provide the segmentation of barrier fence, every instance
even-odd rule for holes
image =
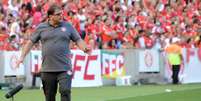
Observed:
[[[131,83],[140,79],[138,75],[141,73],[155,73],[161,76],[162,78],[170,80],[171,78],[171,70],[166,63],[167,63],[166,54],[165,52],[161,52],[157,50],[139,49],[131,49],[129,50],[93,50],[91,55],[88,55],[79,50],[72,50],[72,57],[71,55],[72,61],[73,78],[72,85],[74,87],[85,87],[100,86],[104,85],[103,80],[106,79],[110,80],[114,80],[118,77],[122,77],[127,75],[131,76]],[[1,82],[5,82],[5,77],[14,76],[25,76],[25,86],[29,87],[33,85],[33,75],[38,73],[40,71],[42,60],[41,51],[31,51],[26,58],[24,64],[19,68],[15,68],[16,59],[20,56],[18,51],[12,52],[14,51],[4,51],[0,53],[0,66],[1,64],[0,73],[0,78]],[[201,82],[201,49],[183,49],[182,54],[184,58],[184,68],[180,74],[180,81],[183,83],[194,83]],[[41,82],[39,80],[35,82]],[[155,82],[160,82],[156,80]]]

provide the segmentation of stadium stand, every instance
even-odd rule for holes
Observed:
[[[162,50],[170,43],[172,38],[176,37],[181,39],[181,45],[184,47],[201,47],[201,8],[201,4],[199,0],[108,0],[42,0],[1,0],[0,5],[0,50],[19,50],[29,37],[39,23],[47,21],[46,17],[46,13],[48,8],[50,4],[54,3],[58,3],[63,9],[63,19],[72,23],[76,28],[82,37],[88,44],[90,46],[95,49],[101,49],[144,48],[154,48]],[[33,48],[34,51],[40,49],[40,43]],[[71,48],[76,48],[73,43]]]

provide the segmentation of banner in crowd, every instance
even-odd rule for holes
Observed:
[[[124,56],[123,52],[114,52],[102,50],[101,53],[101,57],[102,73],[103,77],[110,78],[115,78],[120,76],[124,76],[126,71],[125,70],[124,63],[125,59],[124,61]]]
[[[18,69],[16,66],[17,58],[18,60],[19,56],[20,52],[9,51],[7,52],[3,52],[3,58],[0,60],[4,61],[3,66],[2,66],[4,69],[4,76],[12,76],[21,75],[25,75],[24,69],[25,71],[25,69],[23,64],[22,63]]]
[[[139,51],[139,72],[158,72],[160,71],[159,60],[159,52],[156,50],[142,50],[144,51]]]
[[[182,72],[180,78],[182,82],[183,83],[194,83],[201,82],[201,48],[199,49],[192,48],[190,49],[183,49],[183,55],[182,53],[184,60],[184,67],[183,74]]]
[[[101,68],[100,59],[101,59],[100,54],[100,50],[95,50],[89,55],[84,53],[80,50],[73,50],[72,53],[72,59],[73,73],[73,77],[72,86],[75,87],[84,87],[101,86],[102,84],[101,72]]]
[[[72,56],[71,54],[72,62],[72,66],[73,76],[72,83],[72,87],[85,87],[100,86],[102,85],[101,72],[100,56],[100,52],[99,50],[95,50],[89,55],[88,55],[84,53],[80,50],[72,50]],[[32,73],[38,73],[40,71],[42,59],[41,55],[41,51],[31,51],[31,58],[30,62],[31,70]]]

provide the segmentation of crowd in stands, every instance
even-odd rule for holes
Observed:
[[[192,48],[196,48],[201,47],[201,4],[200,0],[0,0],[0,50],[5,50],[9,51],[14,50],[19,50],[26,42],[30,37],[32,33],[37,27],[41,22],[47,22],[47,11],[50,5],[55,3],[61,6],[63,10],[62,16],[64,20],[68,21],[76,28],[80,35],[92,49],[117,49],[148,48],[163,49],[167,46],[174,40],[179,40],[182,47]],[[40,43],[36,45],[32,48],[36,50],[40,49]],[[72,43],[70,48],[76,48],[76,44]]]

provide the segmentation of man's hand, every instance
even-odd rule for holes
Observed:
[[[84,51],[86,54],[91,55],[92,49],[90,47],[86,47]]]
[[[19,68],[21,63],[23,63],[23,60],[25,60],[21,58],[16,61],[16,66],[14,67]]]
[[[92,48],[85,43],[81,38],[80,40],[79,40],[76,42],[78,46],[83,52],[88,54],[89,56],[91,54]]]

